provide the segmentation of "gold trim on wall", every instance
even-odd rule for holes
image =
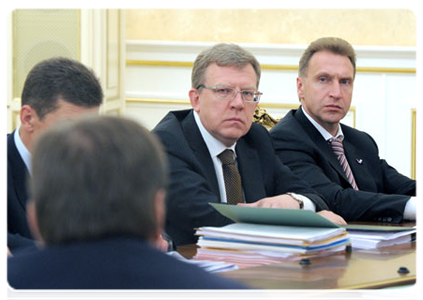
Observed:
[[[179,100],[161,99],[157,99],[137,98],[126,98],[126,102],[138,103],[142,103],[161,104],[175,104],[186,105],[190,105],[190,101],[186,100]]]
[[[126,60],[126,65],[139,66],[154,66],[161,67],[165,66],[180,67],[191,67],[193,66],[193,62],[187,62],[167,61],[158,61],[138,60]]]
[[[167,67],[193,67],[193,62],[162,61],[137,60],[127,60],[126,63],[127,66],[144,66]],[[391,68],[369,67],[359,67],[355,70],[358,72],[375,73],[400,73],[415,74],[417,69],[413,68]],[[298,66],[294,65],[270,65],[265,64],[261,65],[261,70],[271,70],[294,71],[298,71]]]
[[[416,109],[412,109],[412,125],[411,148],[411,177],[412,179],[416,179]]]

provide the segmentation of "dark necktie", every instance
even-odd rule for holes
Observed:
[[[218,158],[222,161],[222,166],[225,184],[227,203],[235,205],[243,202],[242,187],[241,178],[237,168],[235,164],[235,159],[233,151],[229,149],[227,149],[218,155]]]
[[[351,169],[346,158],[341,138],[339,137],[337,138],[331,138],[329,141],[334,153],[337,157],[338,160],[346,175],[348,180],[352,187],[356,190],[358,190],[357,184],[356,183]]]

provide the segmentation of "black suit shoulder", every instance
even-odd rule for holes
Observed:
[[[41,250],[23,255],[17,255],[8,259],[8,282],[15,289],[240,289],[247,287],[232,280],[224,279],[219,276],[207,273],[195,266],[177,260],[151,247],[145,241],[127,237],[113,237],[105,239],[71,243],[55,246],[51,246]]]
[[[26,218],[26,204],[28,196],[27,193],[27,180],[29,176],[29,173],[17,149],[14,139],[14,133],[12,133],[7,135],[7,190],[8,197],[7,200],[7,213],[8,235],[8,247],[13,252],[21,248],[30,247],[34,246],[31,233]]]

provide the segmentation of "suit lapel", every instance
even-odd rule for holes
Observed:
[[[207,147],[202,137],[199,129],[194,119],[192,110],[187,117],[183,120],[182,124],[182,128],[185,136],[192,150],[200,165],[200,167],[203,171],[207,179],[208,183],[214,194],[218,196],[220,203],[220,195],[219,188],[216,176],[214,165]]]
[[[309,136],[323,154],[327,159],[330,164],[345,181],[348,182],[348,179],[337,158],[333,152],[332,148],[326,140],[322,136],[320,133],[307,118],[302,111],[301,106],[295,114],[295,117],[305,130]]]
[[[241,138],[237,143],[236,148],[238,167],[242,179],[242,183],[245,197],[245,201],[248,203],[254,202],[265,197],[266,193],[264,188],[260,160],[257,154],[256,150],[252,149],[244,139],[245,138]]]
[[[14,140],[14,132],[8,136],[8,159],[10,164],[11,165],[7,167],[10,168],[12,178],[13,182],[13,187],[16,193],[19,202],[24,210],[26,212],[27,194],[27,180],[29,177],[29,173],[26,166],[21,157],[16,147]]]

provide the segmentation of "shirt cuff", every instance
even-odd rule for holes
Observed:
[[[415,220],[416,218],[416,197],[411,197],[407,202],[405,207],[404,212],[403,218],[406,220]]]
[[[307,197],[303,195],[297,194],[296,195],[303,201],[304,205],[304,208],[302,209],[307,210],[316,211],[316,207],[313,201],[311,200]]]

